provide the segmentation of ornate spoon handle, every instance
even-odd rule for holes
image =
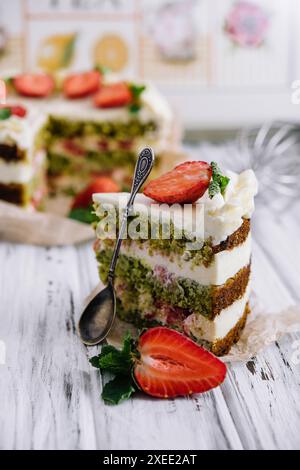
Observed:
[[[111,262],[108,277],[109,282],[113,282],[115,269],[121,245],[122,241],[122,237],[126,226],[128,217],[133,206],[134,201],[137,193],[149,175],[152,169],[155,159],[153,150],[150,148],[144,148],[140,153],[136,164],[132,186],[130,196],[124,212],[122,221]]]

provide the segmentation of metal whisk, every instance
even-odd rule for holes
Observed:
[[[239,155],[240,170],[247,168],[252,168],[255,172],[259,182],[259,189],[258,202],[263,201],[274,208],[280,210],[300,200],[300,125],[295,123],[278,121],[267,123],[259,128],[246,129],[241,132],[238,138],[238,144],[236,148]],[[236,167],[237,159],[235,159],[235,169]]]

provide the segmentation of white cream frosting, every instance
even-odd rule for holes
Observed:
[[[55,96],[45,99],[36,99],[20,98],[19,102],[29,109],[34,110],[37,114],[41,115],[45,118],[50,115],[67,118],[68,119],[101,122],[105,121],[118,122],[127,122],[134,117],[129,111],[127,107],[109,108],[106,109],[96,108],[93,104],[92,98],[76,100],[67,99],[62,96]],[[157,88],[150,83],[143,82],[146,86],[145,90],[141,95],[141,109],[136,117],[142,122],[146,123],[153,120],[158,126],[158,130],[154,135],[161,147],[155,150],[166,150],[165,144],[169,138],[172,131],[173,121],[173,115],[170,107],[167,101]],[[113,79],[108,79],[108,81],[113,81]],[[120,81],[119,77],[116,81]]]
[[[228,307],[224,309],[216,316],[214,320],[207,320],[204,316],[197,314],[192,314],[185,319],[184,328],[187,333],[191,333],[198,339],[202,339],[209,342],[213,342],[224,338],[237,323],[243,315],[247,303],[249,299],[250,291],[250,285],[249,283],[243,296]]]
[[[210,199],[207,192],[193,205],[193,209],[190,213],[190,219],[193,220],[197,207],[203,209],[204,213],[202,224],[197,224],[199,235],[207,239],[211,237],[214,245],[218,244],[224,240],[241,226],[243,222],[243,218],[250,218],[254,210],[254,197],[257,192],[257,181],[253,170],[247,170],[239,174],[228,172],[230,181],[225,191],[224,198],[220,193]],[[179,220],[184,210],[182,206],[172,206],[160,205],[143,194],[138,194],[135,201],[134,210],[148,214],[154,209],[161,214],[171,212],[175,214],[174,223],[176,226],[176,219]],[[114,206],[124,206],[129,196],[128,193],[104,193],[102,194],[94,194],[93,199],[96,204],[110,204]]]
[[[251,253],[251,235],[249,234],[245,242],[230,250],[225,250],[216,254],[213,263],[207,267],[203,265],[194,266],[191,261],[184,261],[183,258],[178,256],[171,259],[167,256],[162,255],[158,253],[149,254],[147,247],[142,248],[133,241],[129,246],[122,245],[121,249],[121,253],[140,259],[149,266],[152,270],[157,266],[163,266],[169,273],[179,277],[187,278],[195,281],[204,286],[215,285],[223,285],[227,280],[235,275],[244,267],[250,263]]]
[[[254,198],[258,190],[257,180],[253,171],[250,169],[238,174],[231,172],[225,172],[230,179],[229,183],[225,191],[224,197],[219,193],[210,199],[207,192],[204,195],[198,202],[205,204],[205,231],[206,237],[212,237],[213,242],[217,244],[224,240],[241,226],[244,218],[250,219],[254,210]]]
[[[17,162],[19,163],[11,162],[4,162],[0,157],[0,182],[5,184],[16,183],[22,184],[27,183],[32,179],[33,173],[33,165],[27,162]]]
[[[23,148],[28,148],[30,144],[28,129],[27,130],[28,124],[26,119],[15,116],[11,116],[10,118],[4,120],[0,120],[0,143],[8,143],[12,142],[14,143],[21,144],[22,142]]]
[[[17,144],[20,149],[24,150],[28,150],[28,159],[32,158],[32,153],[34,141],[36,135],[38,131],[45,122],[45,117],[31,110],[27,116],[23,118],[13,115],[9,118],[4,120],[0,120],[0,143],[12,143]],[[1,154],[0,157],[1,160]]]

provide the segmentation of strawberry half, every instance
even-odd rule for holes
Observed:
[[[108,108],[126,106],[132,102],[132,95],[130,90],[127,84],[122,82],[102,86],[99,92],[95,96],[94,101],[95,107]]]
[[[134,340],[129,333],[125,336],[122,350],[118,349],[110,345],[103,345],[99,355],[90,359],[91,364],[103,371],[108,371],[116,376],[103,387],[102,398],[108,403],[117,404],[127,399],[139,389],[154,397],[165,398],[189,395],[195,393],[205,392],[219,385],[224,381],[226,374],[226,366],[220,360],[188,338],[175,330],[164,327],[157,327],[146,330],[138,340]]]
[[[50,75],[44,74],[25,74],[17,76],[13,79],[13,84],[17,92],[22,95],[28,97],[46,97],[50,95],[54,91],[55,87],[55,83],[53,79]]]
[[[209,352],[198,345],[194,342],[177,331],[163,327],[156,327],[148,330],[141,336],[137,347],[140,357],[134,367],[134,376],[137,383],[144,392],[152,396],[164,398],[189,395],[195,393],[205,392],[219,385],[224,381],[226,374],[226,365]]]
[[[208,187],[212,176],[212,169],[210,164],[202,161],[193,161],[183,163],[177,166],[172,170],[161,176],[149,182],[145,187],[144,194],[158,202],[171,204],[176,203],[192,203],[196,201],[204,194]]]
[[[74,200],[72,205],[72,209],[81,208],[88,208],[92,203],[92,195],[95,193],[103,193],[107,192],[108,193],[119,192],[120,190],[119,186],[109,177],[105,176],[99,176],[92,181],[87,187],[76,196]]]
[[[66,97],[71,99],[82,98],[90,95],[97,92],[100,86],[101,82],[101,74],[97,71],[90,71],[83,73],[73,74],[69,76],[64,80],[63,87],[63,92]]]

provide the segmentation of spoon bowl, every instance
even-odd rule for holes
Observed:
[[[107,336],[114,322],[116,311],[116,301],[114,288],[111,281],[109,281],[108,285],[96,295],[88,305],[83,312],[78,325],[79,333],[81,339],[84,344],[91,346],[98,344]]]

